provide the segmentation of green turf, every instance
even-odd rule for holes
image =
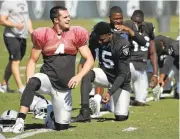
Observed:
[[[72,128],[67,131],[44,133],[29,137],[29,139],[63,139],[97,139],[101,138],[106,139],[178,139],[179,137],[179,101],[171,98],[169,99],[164,99],[158,102],[151,102],[147,103],[151,106],[141,107],[131,107],[129,120],[122,122],[115,122],[111,119],[114,118],[113,114],[109,114],[104,116],[100,119],[94,120],[90,123],[79,123],[71,124]],[[6,93],[4,94],[0,93],[0,113],[8,109],[18,110],[20,98],[20,94],[16,93],[12,94]],[[0,80],[3,76],[4,69],[8,60],[8,54],[3,42],[3,38],[1,34],[0,48]],[[176,39],[178,32],[178,27],[179,23],[178,17],[172,17],[171,22],[170,31],[162,34]],[[80,106],[80,98],[79,87],[73,91],[73,111],[72,116],[77,116]],[[90,20],[72,20],[72,25],[78,25],[82,26],[86,28],[90,31],[96,20],[88,19]],[[34,127],[42,127],[43,121],[34,119],[33,115],[29,114],[27,118],[26,122],[30,127],[34,123]],[[45,26],[51,26],[51,21],[33,21],[34,28]],[[21,66],[25,66],[29,56],[32,44],[28,38],[28,47],[26,55],[21,64]],[[13,78],[12,77],[9,83],[12,89],[17,90],[17,88]],[[156,28],[156,35],[159,34],[156,20],[150,18],[146,20],[153,22]],[[128,132],[123,132],[122,130],[129,127],[133,127],[138,128],[134,131]],[[1,133],[7,137],[12,137],[17,135],[10,133]],[[3,35],[3,27],[0,27],[0,31]],[[21,74],[25,74],[25,70],[21,70]],[[42,64],[42,58],[37,62]],[[25,77],[22,77],[24,83],[25,81]],[[49,99],[51,97],[45,96]]]

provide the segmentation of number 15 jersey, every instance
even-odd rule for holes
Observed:
[[[115,33],[113,33],[112,41],[105,45],[101,45],[98,43],[97,38],[92,36],[92,34],[91,34],[89,42],[89,47],[91,51],[94,58],[98,55],[99,62],[99,66],[105,73],[107,77],[109,82],[113,84],[118,76],[120,75],[124,76],[125,79],[124,80],[125,82],[130,80],[130,70],[129,66],[130,58],[130,43],[124,38]]]

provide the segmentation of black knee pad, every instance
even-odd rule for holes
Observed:
[[[35,93],[35,91],[39,90],[41,86],[41,82],[37,77],[34,77],[30,78],[25,88],[21,98],[21,104],[19,105],[23,106],[30,107],[31,104],[33,100]]]
[[[123,115],[115,115],[115,120],[118,121],[124,121],[128,119],[129,117],[129,113],[127,116]]]
[[[69,124],[60,124],[56,122],[54,122],[56,130],[67,130],[69,128]]]
[[[91,80],[89,81],[93,82],[95,78],[95,74],[93,70],[89,71],[82,79],[82,83],[84,81]]]

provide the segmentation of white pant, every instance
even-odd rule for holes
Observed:
[[[133,91],[135,95],[135,100],[139,101],[140,102],[144,103],[146,102],[146,98],[148,94],[148,80],[146,71],[140,71],[136,70],[133,64],[134,63],[130,63],[131,77],[133,89]]]
[[[127,91],[119,88],[111,97],[111,102],[112,100],[111,104],[113,105],[111,105],[112,109],[111,107],[112,113],[113,111],[115,115],[123,115],[127,116],[128,115],[130,99],[130,93]],[[93,68],[93,70],[95,74],[95,79],[93,84],[96,86],[107,88],[110,88],[108,87],[112,86],[109,82],[106,75],[102,69],[100,68]]]
[[[173,64],[173,66],[170,71],[168,75],[168,77],[171,81],[173,77],[174,77],[176,84],[177,92],[180,93],[179,85],[180,87],[179,78],[179,71]]]
[[[53,88],[50,81],[48,76],[45,74],[41,73],[37,73],[33,75],[33,77],[37,77],[41,81],[41,85],[40,89],[36,92],[40,93],[47,94],[51,95],[52,103],[55,119],[56,122],[60,124],[68,124],[70,123],[72,107],[72,101],[71,90],[61,91],[63,90],[57,90]]]

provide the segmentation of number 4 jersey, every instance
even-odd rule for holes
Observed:
[[[75,75],[75,65],[76,55],[78,51],[79,48],[85,45],[87,45],[87,41],[89,40],[89,34],[87,30],[81,27],[77,26],[73,26],[67,31],[62,33],[61,36],[58,36],[56,31],[54,29],[47,27],[39,28],[35,30],[34,31],[31,36],[34,47],[34,49],[42,50],[43,61],[44,61],[43,65],[41,68],[41,72],[47,75],[49,78],[53,87],[54,88],[59,90],[66,89],[64,90],[69,89],[68,87],[68,83],[71,78]]]

